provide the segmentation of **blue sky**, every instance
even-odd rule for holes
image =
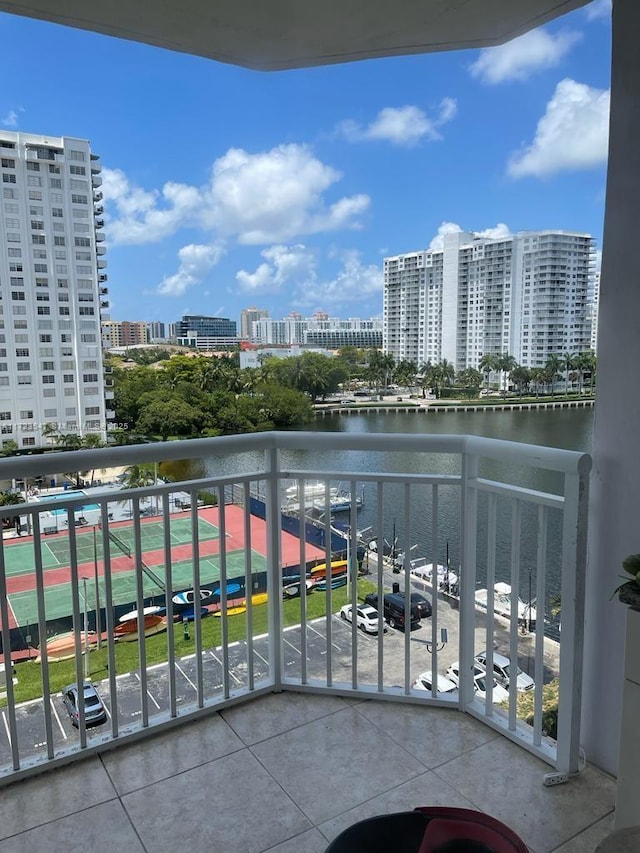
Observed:
[[[112,319],[174,321],[186,312],[239,318],[241,309],[257,305],[278,319],[294,309],[307,316],[320,309],[340,317],[368,317],[382,314],[382,257],[437,245],[438,233],[457,228],[492,234],[551,228],[589,232],[601,241],[605,188],[610,69],[610,1],[599,0],[501,48],[376,60],[296,71],[259,73],[129,42],[0,13],[4,84],[0,88],[0,128],[88,139],[103,161]]]

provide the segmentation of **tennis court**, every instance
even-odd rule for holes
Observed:
[[[69,581],[44,587],[46,621],[68,617],[72,611],[72,587]],[[36,623],[38,618],[36,594],[32,589],[9,594],[9,602],[18,625],[25,627]],[[112,606],[129,604],[136,601],[136,573],[134,568],[112,574]],[[147,566],[148,571],[143,571],[144,598],[165,597],[166,573],[164,564]],[[185,560],[172,563],[172,591],[193,587],[193,560]],[[211,557],[200,558],[200,587],[214,584],[220,580],[219,560]],[[245,550],[227,552],[227,577],[243,577],[245,569]],[[96,605],[95,578],[92,571],[91,576],[86,578],[87,610],[94,610]],[[266,558],[253,550],[251,556],[252,574],[266,570]],[[99,597],[100,607],[105,607],[105,590],[104,577],[99,577]],[[84,581],[79,582],[80,611],[84,611]]]
[[[17,542],[4,549],[6,571],[7,577],[16,577],[32,571],[35,565],[34,542],[30,540],[23,543]],[[45,570],[70,565],[71,554],[68,534],[63,533],[49,539],[42,537],[35,545],[41,545],[42,565]],[[76,530],[77,564],[88,563],[94,561],[94,541],[95,543],[95,556],[102,561],[104,555],[102,530],[96,527],[95,538],[93,529]],[[135,549],[135,537],[133,524],[110,524],[109,537],[114,545],[126,556],[131,556]],[[141,523],[141,540],[143,553],[164,549],[164,524],[159,521]],[[191,544],[192,540],[191,518],[172,517],[170,521],[170,541],[172,546]],[[210,541],[218,538],[220,532],[216,526],[202,517],[198,517],[198,533],[200,541]]]

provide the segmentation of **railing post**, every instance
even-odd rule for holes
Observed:
[[[477,534],[477,490],[475,485],[478,475],[479,464],[477,455],[465,451],[462,457],[461,500],[461,563],[459,575],[460,613],[460,644],[459,653],[460,657],[459,686],[460,705],[463,709],[474,697],[473,679],[473,665],[475,638],[475,601]]]
[[[279,473],[280,469],[280,451],[276,447],[265,450],[266,492],[266,507],[265,512],[267,528],[267,578],[269,621],[269,659],[272,683],[277,690],[282,690],[282,633],[283,629],[282,618],[281,540],[280,489]]]
[[[584,613],[588,496],[588,469],[574,474],[565,474],[565,501],[563,517],[561,598],[562,614],[562,629],[560,647],[560,669],[558,713],[558,734],[556,768],[561,773],[576,773],[579,764],[584,627]],[[588,459],[586,467],[591,467]]]

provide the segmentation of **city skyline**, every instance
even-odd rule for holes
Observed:
[[[604,203],[609,81],[609,5],[598,1],[501,48],[401,58],[270,74],[263,74],[32,20],[0,14],[0,31],[10,83],[0,94],[0,129],[85,138],[102,158],[112,319],[174,322],[184,314],[206,314],[239,320],[241,310],[255,304],[277,318],[295,310],[308,317],[318,309],[339,317],[374,317],[382,314],[383,257],[428,249],[442,234],[457,228],[495,236],[527,230],[559,229],[593,234],[599,248]],[[79,83],[79,56],[86,57],[93,73],[86,82]],[[41,75],[43,62],[55,72]]]

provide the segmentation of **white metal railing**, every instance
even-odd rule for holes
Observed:
[[[0,706],[0,783],[87,754],[264,692],[292,689],[455,707],[478,718],[567,774],[578,768],[587,488],[590,459],[585,454],[469,436],[344,434],[287,432],[143,445],[0,460],[0,479],[24,483],[68,471],[197,459],[206,461],[203,475],[181,482],[164,482],[124,491],[114,487],[51,494],[45,488],[25,504],[0,508],[0,518],[13,531],[18,517],[26,535],[4,539],[0,548],[0,612],[2,648],[12,650],[18,685],[7,678],[6,699]],[[381,600],[397,584],[404,603],[394,622],[411,620],[411,594],[426,594],[433,612],[417,629],[369,635],[337,615],[343,603],[355,610],[369,592]],[[508,681],[508,701],[496,706],[490,688],[482,701],[475,692],[474,656],[484,649],[488,671],[505,656],[528,671],[534,683],[532,721],[525,723],[519,715],[515,677]],[[60,702],[62,672],[70,683],[96,682],[108,715],[108,723],[92,729],[85,725],[89,708],[80,703],[77,734],[70,726]],[[560,674],[557,742],[546,735],[542,701],[543,683]],[[514,600],[524,593],[530,618],[502,618],[492,592],[497,582],[510,584]],[[311,517],[305,524],[280,514],[292,483]],[[184,620],[185,607],[173,598],[178,591],[217,590]],[[125,610],[138,612],[125,628],[138,636],[135,661],[123,653],[121,618]],[[549,592],[562,593],[562,634],[550,637]],[[437,678],[457,661],[458,691],[440,693]],[[322,509],[348,494],[342,527]],[[441,583],[425,581],[424,565],[446,564]],[[306,579],[315,579],[313,594],[285,599],[297,582],[302,591]],[[477,608],[478,585],[488,590],[485,611]],[[72,664],[56,661],[65,642]],[[203,491],[215,497],[215,506],[200,505]],[[318,581],[316,564],[326,564],[325,585]],[[166,620],[156,637],[152,616]],[[144,607],[163,608],[149,615],[148,635]],[[534,589],[536,625],[530,624]],[[25,705],[26,684],[35,684]],[[444,579],[458,576],[454,590]]]

